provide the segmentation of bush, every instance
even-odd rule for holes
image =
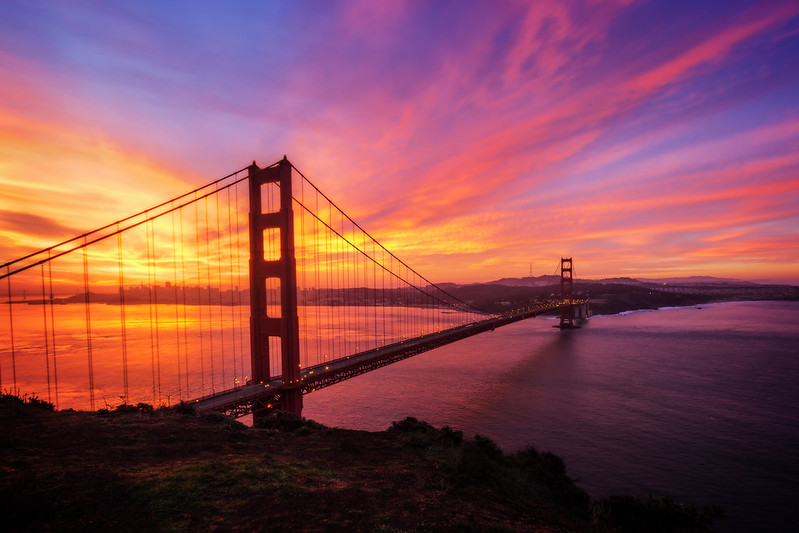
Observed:
[[[566,477],[566,466],[564,460],[559,456],[550,452],[539,453],[534,447],[529,447],[513,455],[513,459],[529,472],[534,473],[536,477],[550,484]]]
[[[630,496],[613,496],[601,499],[598,503],[606,526],[621,533],[643,531],[659,532],[682,531],[711,531],[710,527],[714,520],[724,518],[725,512],[722,507],[715,505],[706,505],[701,508],[691,505],[681,504],[668,497],[660,498],[655,498],[651,495],[644,500]]]
[[[463,432],[461,431],[454,430],[449,426],[443,426],[440,431],[440,440],[445,444],[455,447],[461,446],[463,442]]]
[[[36,395],[32,395],[27,397],[27,404],[35,408],[39,408],[47,411],[51,411],[51,412],[55,410],[54,405],[50,402],[40,399]]]
[[[55,409],[54,405],[50,402],[41,399],[35,394],[25,394],[21,396],[7,392],[0,395],[0,406],[3,410],[13,412],[17,414],[25,412],[47,411],[52,413]]]
[[[181,414],[192,415],[196,415],[197,411],[194,405],[190,402],[181,401],[177,404],[170,408],[175,412]]]
[[[233,418],[222,413],[216,412],[209,412],[201,415],[201,420],[217,425],[219,425],[231,429],[246,429],[247,426]]]
[[[429,424],[423,421],[420,421],[414,417],[410,416],[400,421],[394,421],[388,431],[392,431],[400,433],[429,433],[436,432],[435,428]]]
[[[142,402],[140,402],[136,404],[136,408],[140,412],[144,414],[152,414],[154,411],[153,405]]]
[[[112,411],[116,414],[137,414],[140,412],[146,412],[146,410],[142,411],[135,405],[128,404],[124,403],[119,405]]]
[[[530,482],[547,488],[554,501],[562,506],[569,507],[583,511],[588,508],[591,499],[586,492],[574,484],[573,480],[566,475],[566,466],[564,460],[559,456],[550,452],[539,453],[534,447],[529,447],[512,455],[511,460],[518,466],[522,473]]]
[[[490,439],[477,434],[474,438],[474,443],[477,448],[484,454],[488,457],[495,459],[500,458],[503,454],[500,448]]]
[[[289,412],[277,410],[274,410],[265,415],[255,418],[254,427],[261,429],[273,429],[292,432],[304,427],[310,428],[308,430],[319,429],[324,429],[323,425]]]
[[[461,475],[481,482],[489,482],[496,481],[502,478],[501,473],[502,469],[501,460],[505,455],[494,442],[488,438],[476,434],[474,439],[464,443],[459,455],[456,468]]]

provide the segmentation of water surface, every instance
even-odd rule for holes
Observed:
[[[561,332],[547,319],[528,320],[446,346],[306,396],[304,415],[329,425],[377,431],[408,415],[430,422],[488,436],[509,452],[531,445],[564,455],[570,472],[594,497],[622,493],[673,497],[681,501],[724,504],[729,518],[717,524],[720,531],[791,531],[794,521],[792,506],[799,496],[799,387],[799,302],[739,302],[593,318],[578,330]]]

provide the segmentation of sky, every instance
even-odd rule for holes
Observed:
[[[795,1],[584,1],[580,2],[396,0],[230,2],[194,1],[147,2],[3,0],[0,9],[0,257],[6,261],[144,209],[257,161],[262,167],[287,155],[295,166],[385,246],[432,281],[465,283],[553,273],[561,257],[573,257],[577,278],[713,276],[799,284],[799,4]]]

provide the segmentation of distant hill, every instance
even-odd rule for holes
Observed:
[[[734,284],[739,286],[744,285],[758,285],[755,283],[738,279],[724,278],[720,278],[709,276],[689,276],[685,277],[663,278],[638,278],[638,280],[646,283],[683,285],[698,284]]]
[[[656,309],[662,307],[698,305],[712,302],[770,300],[799,300],[799,287],[785,285],[759,284],[741,280],[705,276],[653,279],[649,278],[639,279],[624,277],[597,280],[575,279],[574,286],[575,296],[591,298],[591,307],[595,314],[613,314],[634,309]],[[560,296],[560,276],[537,276],[539,277],[506,278],[486,283],[477,283],[464,285],[444,284],[447,291],[480,309],[491,312],[502,312],[526,306],[532,301],[543,301]]]
[[[560,277],[552,275],[541,275],[543,276],[516,278],[504,278],[486,283],[489,285],[498,285],[522,287],[540,287],[558,284],[560,281]]]
[[[605,278],[597,280],[575,278],[575,283],[588,283],[611,284],[643,286],[668,284],[670,285],[712,285],[723,284],[740,286],[753,285],[760,285],[753,282],[730,278],[722,278],[710,276],[688,276],[684,277],[658,278],[639,278],[625,277]],[[543,287],[559,284],[560,277],[556,275],[544,275],[536,277],[505,278],[484,283],[487,285],[500,285],[512,287]],[[455,284],[442,284],[442,286],[451,285],[457,287]]]

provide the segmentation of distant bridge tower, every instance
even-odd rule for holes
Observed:
[[[265,383],[271,380],[269,337],[279,337],[284,391],[280,399],[280,409],[299,415],[302,410],[302,392],[299,387],[300,375],[299,330],[296,267],[294,241],[294,221],[292,203],[291,165],[285,156],[278,164],[262,169],[254,163],[248,169],[249,178],[250,226],[250,322],[252,383]],[[279,279],[281,317],[271,317],[267,315],[266,281],[269,277]],[[278,184],[280,191],[280,206],[277,212],[264,213],[262,209],[262,185]],[[266,260],[264,253],[264,231],[279,230],[280,258],[276,260]],[[256,417],[258,409],[253,408]]]
[[[561,258],[561,300],[573,301],[573,295],[572,258]],[[574,328],[574,306],[569,306],[562,309],[560,315],[560,322],[559,326],[561,329]]]

